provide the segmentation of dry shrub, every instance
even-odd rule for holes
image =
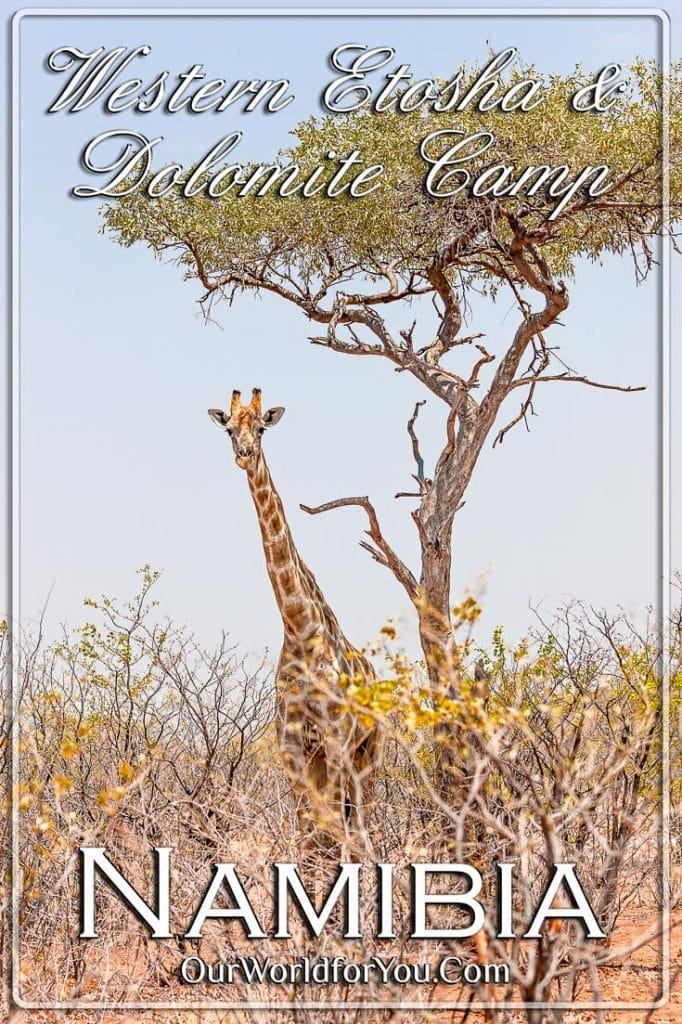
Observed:
[[[456,698],[434,691],[423,670],[400,651],[391,626],[372,651],[383,667],[381,683],[348,685],[343,698],[351,712],[381,723],[387,738],[384,763],[350,854],[363,863],[361,905],[363,939],[343,940],[337,910],[319,938],[311,938],[294,908],[289,939],[272,937],[273,862],[303,862],[297,803],[278,752],[273,721],[273,678],[264,667],[252,667],[224,637],[208,652],[190,634],[161,619],[150,594],[158,575],[144,568],[139,595],[125,605],[106,598],[88,603],[92,622],[50,644],[41,634],[23,638],[17,683],[20,716],[19,849],[21,868],[21,993],[26,1000],[158,1001],[309,1002],[312,1007],[291,1009],[291,1020],[361,1020],[358,1000],[419,1001],[434,1010],[443,1001],[489,1000],[488,1019],[501,1022],[570,1020],[557,1003],[605,999],[604,970],[615,963],[626,978],[633,949],[656,936],[643,935],[621,950],[616,940],[589,941],[575,922],[548,922],[538,940],[522,939],[555,863],[571,862],[607,935],[634,909],[661,905],[661,783],[660,646],[653,624],[640,633],[628,621],[573,604],[549,624],[538,619],[527,639],[511,648],[498,630],[489,650],[474,650],[469,634],[478,616],[475,601],[462,607],[462,661],[479,669],[464,671]],[[361,964],[375,956],[413,964],[449,957],[506,965],[508,983],[416,986],[385,982],[376,974],[366,985],[185,985],[177,971],[183,958],[197,956],[214,965],[242,954],[280,961],[337,955]],[[410,939],[410,864],[425,861],[466,863],[481,868],[486,928],[476,939]],[[79,846],[105,847],[108,856],[151,905],[153,901],[153,847],[172,847],[172,940],[154,940],[105,883],[97,887],[98,939],[79,940]],[[239,925],[212,920],[199,941],[184,938],[216,863],[235,863],[268,938],[249,942]],[[514,862],[514,940],[496,939],[495,862]],[[377,862],[394,864],[394,939],[376,939]],[[446,735],[452,742],[455,806],[444,799],[438,746]],[[327,861],[302,871],[312,896],[337,868]],[[439,907],[432,915],[441,927],[462,926],[468,917],[452,907]],[[680,616],[672,628],[671,671],[680,682]],[[549,1002],[550,1009],[509,1010],[505,1002]],[[649,997],[657,998],[661,971],[652,971]],[[374,1012],[372,1019],[400,1019],[398,1009]],[[254,1012],[253,1020],[286,1020],[265,1010]],[[331,1000],[350,1003],[344,1012],[327,1009]]]

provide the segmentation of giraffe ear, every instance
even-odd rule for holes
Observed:
[[[262,420],[263,426],[268,427],[276,424],[281,418],[285,411],[284,407],[273,407],[263,414]]]
[[[218,425],[223,428],[227,425],[228,419],[227,415],[222,410],[213,408],[208,410],[209,417]]]

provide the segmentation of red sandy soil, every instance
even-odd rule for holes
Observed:
[[[257,1012],[253,1015],[239,1011],[160,1011],[134,1012],[74,1011],[67,1013],[21,1009],[9,1010],[0,1005],[0,1022],[10,1024],[248,1024],[277,1024],[285,1019],[281,1013]],[[661,940],[656,939],[626,957],[614,960],[613,965],[598,969],[604,1002],[637,1002],[648,1004],[657,998],[661,976]],[[671,992],[666,1005],[654,1010],[605,1010],[601,1019],[591,1010],[566,1011],[562,1024],[682,1024],[682,915],[675,920],[670,937]],[[613,950],[633,946],[644,933],[654,929],[659,919],[657,912],[642,910],[626,915],[614,934]],[[465,1024],[484,1024],[484,1015],[452,1010],[438,1012],[435,1007],[428,1011],[406,1014],[407,1020],[416,1024]],[[526,1024],[526,1016],[520,1010],[511,1017],[510,1024]],[[363,1020],[372,1024],[372,1014],[369,1010]],[[584,1001],[590,1000],[589,990],[585,989]]]
[[[600,968],[600,978],[604,999],[615,1002],[621,1001],[646,1002],[655,997],[660,985],[661,946],[658,939],[636,951],[630,956],[614,963],[614,968]],[[671,991],[667,1004],[648,1016],[646,1010],[605,1012],[605,1022],[628,1024],[679,1024],[682,1020],[682,917],[676,917],[670,937],[670,969]],[[639,912],[627,916],[614,934],[614,948],[621,946],[625,948],[635,943],[641,934],[655,928],[658,915],[653,913]],[[581,1024],[591,1022],[594,1018],[589,1014],[575,1020]]]

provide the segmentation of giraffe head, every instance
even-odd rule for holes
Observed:
[[[248,469],[250,465],[254,465],[260,456],[262,436],[266,428],[275,424],[279,421],[284,412],[284,407],[274,407],[263,413],[261,403],[261,389],[253,389],[250,404],[242,405],[240,392],[235,390],[232,394],[229,413],[218,409],[209,409],[208,414],[214,422],[227,432],[231,439],[237,465],[244,469]]]

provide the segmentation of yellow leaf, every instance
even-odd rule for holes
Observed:
[[[55,775],[52,779],[53,784],[56,795],[61,796],[72,787],[73,783],[71,779],[64,775]]]

